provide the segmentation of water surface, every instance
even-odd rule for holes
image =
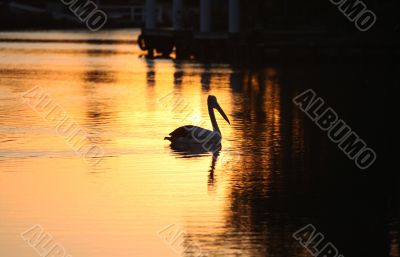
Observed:
[[[311,222],[347,256],[398,256],[398,222],[386,223],[386,210],[379,193],[369,190],[377,184],[373,171],[363,174],[290,100],[309,86],[318,90],[364,137],[373,146],[378,146],[373,136],[380,123],[379,118],[371,128],[363,127],[362,100],[359,109],[353,107],[351,97],[344,94],[359,78],[358,74],[349,75],[346,66],[338,72],[326,63],[322,69],[319,65],[267,65],[261,68],[246,69],[223,64],[206,64],[159,59],[147,60],[136,45],[127,41],[135,39],[139,30],[114,30],[95,34],[84,32],[2,32],[0,36],[4,42],[0,42],[0,255],[10,257],[38,256],[21,238],[20,233],[38,223],[74,257],[131,256],[197,256],[201,253],[210,256],[311,256],[292,236],[292,232]],[[55,127],[44,119],[22,99],[21,94],[37,86],[48,94],[87,134],[90,142],[104,149],[104,158],[94,166],[73,149]],[[188,124],[201,124],[210,129],[206,103],[209,94],[215,95],[231,122],[230,126],[217,114],[217,118],[224,140],[218,159],[214,161],[211,153],[189,154],[174,151],[163,138],[176,127]],[[175,245],[158,234],[169,226],[178,228],[182,235],[182,245]],[[376,72],[360,83],[373,83],[380,80],[382,71],[366,67]],[[373,242],[372,248],[362,250],[360,246]],[[322,86],[337,89],[334,94]],[[101,39],[115,41],[101,44]],[[45,38],[48,42],[34,42]],[[370,94],[381,95],[380,90]]]

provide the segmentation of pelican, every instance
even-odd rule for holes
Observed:
[[[220,145],[222,137],[221,133],[216,120],[214,112],[214,108],[218,110],[222,117],[230,124],[230,122],[228,118],[217,101],[216,97],[212,95],[209,95],[207,100],[209,116],[213,127],[213,131],[196,126],[190,125],[181,126],[170,133],[169,137],[165,137],[164,140],[169,140],[174,145],[200,144],[209,143],[214,146]]]

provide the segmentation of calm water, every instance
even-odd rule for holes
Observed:
[[[244,69],[222,64],[201,64],[193,62],[176,62],[164,59],[146,60],[136,46],[125,41],[137,38],[137,30],[118,30],[92,34],[84,32],[0,32],[0,39],[47,39],[49,42],[0,42],[0,257],[28,257],[39,255],[21,239],[19,234],[38,223],[74,257],[143,256],[199,256],[199,252],[209,256],[264,256],[289,257],[311,255],[292,238],[292,233],[310,222],[346,256],[399,256],[399,222],[388,212],[386,196],[378,188],[387,182],[378,173],[379,161],[368,173],[358,170],[317,127],[292,104],[291,99],[306,88],[313,87],[373,148],[382,149],[376,134],[382,132],[385,117],[379,115],[381,110],[368,104],[371,99],[386,94],[381,90],[348,91],[351,85],[357,88],[381,82],[386,67],[364,66],[351,71],[352,63],[333,71],[331,64],[268,65],[264,68]],[[90,141],[105,150],[105,157],[94,167],[73,150],[62,135],[22,100],[21,94],[36,86],[41,87],[88,135]],[[204,121],[204,126],[210,128],[206,102],[209,94],[214,94],[231,121],[230,126],[217,114],[217,119],[224,138],[219,158],[214,162],[211,154],[187,154],[174,151],[163,138],[177,126]],[[168,226],[178,229],[182,234],[182,244],[175,245],[158,234]],[[90,44],[87,39],[114,39],[116,44]],[[377,114],[375,122],[367,127],[364,117]],[[50,42],[65,39],[69,42]],[[197,246],[186,251],[187,246]]]

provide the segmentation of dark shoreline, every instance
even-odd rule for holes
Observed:
[[[63,25],[57,26],[28,26],[30,25],[24,26],[25,25],[17,26],[0,26],[0,31],[51,31],[55,30],[64,31],[74,31],[79,30],[91,32],[85,25],[83,22],[82,25],[72,26],[67,26]],[[115,26],[108,25],[106,24],[103,28],[103,30],[107,30],[126,29],[139,29],[142,27],[138,26],[133,26],[129,25],[123,26],[119,25],[119,26],[115,25]]]

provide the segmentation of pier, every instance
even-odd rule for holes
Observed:
[[[265,58],[280,58],[290,56],[297,58],[315,56],[349,57],[360,56],[399,56],[399,42],[383,35],[371,34],[367,37],[361,33],[356,33],[351,37],[347,34],[315,28],[305,29],[283,29],[277,28],[265,29],[255,28],[241,21],[241,10],[244,3],[239,0],[226,0],[227,17],[221,17],[226,18],[226,31],[216,30],[212,25],[214,20],[222,21],[220,17],[213,17],[212,0],[199,0],[199,7],[198,27],[185,27],[182,23],[182,17],[185,9],[183,0],[172,0],[172,22],[171,27],[157,27],[156,11],[156,0],[146,0],[145,7],[145,22],[138,39],[139,47],[146,52],[148,57],[152,58],[157,56],[170,57],[173,52],[176,59],[192,59],[204,61],[250,62],[265,61]]]

